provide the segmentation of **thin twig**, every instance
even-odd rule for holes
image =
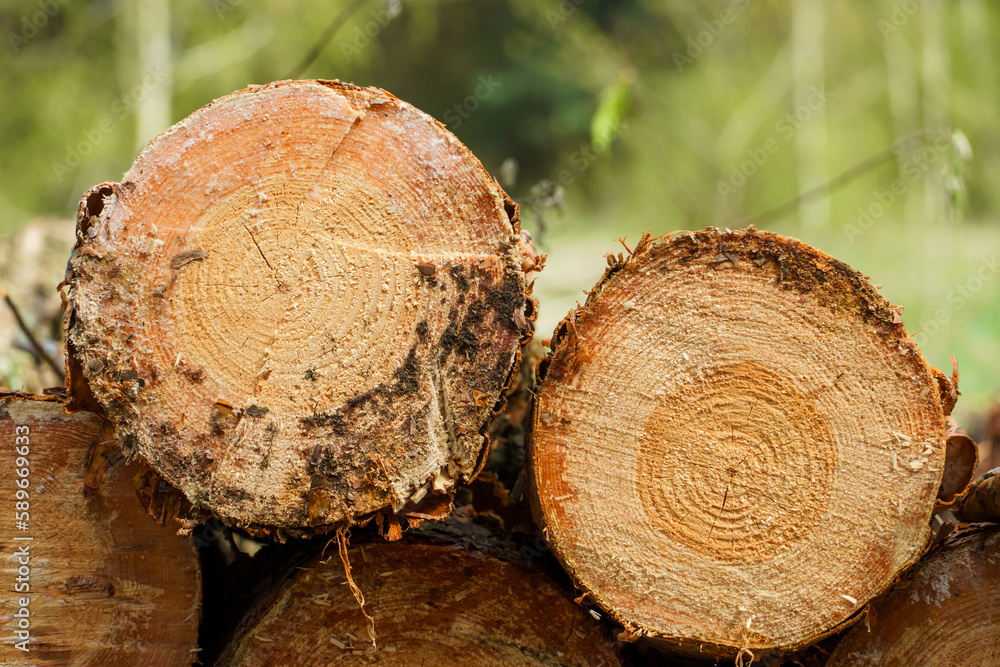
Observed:
[[[27,325],[9,294],[4,290],[0,290],[0,294],[3,298],[29,342],[37,357],[46,363],[56,374],[60,378],[64,378],[64,369],[60,368],[59,364],[47,353]]]
[[[290,79],[297,79],[313,63],[334,36],[343,26],[351,16],[365,4],[368,0],[351,0],[334,18],[326,29],[303,59],[293,68],[285,78]]]
[[[337,541],[339,556],[344,567],[348,585],[366,620],[367,624],[367,632],[374,648],[377,650],[376,636],[375,631],[375,621],[365,608],[365,600],[362,592],[355,583],[351,574],[352,569],[349,561],[348,552],[349,530],[342,526],[337,530],[335,538]]]
[[[932,139],[941,135],[940,131],[935,132],[924,130],[912,134],[900,140],[888,148],[864,160],[830,180],[779,205],[739,221],[736,226],[743,227],[772,221],[784,217],[797,209],[800,205],[830,194],[894,158],[929,143]]]

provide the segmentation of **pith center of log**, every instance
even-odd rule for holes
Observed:
[[[683,385],[662,396],[650,418],[642,440],[636,480],[638,494],[662,544],[682,540],[707,557],[726,559],[767,558],[787,549],[813,528],[824,510],[833,477],[836,449],[829,423],[796,384],[751,360],[719,367],[703,375],[703,381]]]

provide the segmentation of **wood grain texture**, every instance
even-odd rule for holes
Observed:
[[[335,553],[307,564],[265,604],[251,615],[219,664],[244,667],[272,665],[463,665],[492,666],[619,665],[610,636],[590,615],[540,572],[515,566],[484,553],[411,539],[396,543],[377,543],[352,547],[349,552],[353,579],[363,592],[377,632],[378,651],[367,640],[365,619],[346,585],[343,566]]]
[[[906,667],[917,665],[924,667],[1000,667],[1000,530],[993,525],[974,532],[955,536],[950,543],[921,562],[903,582],[887,596],[875,604],[868,623],[855,626],[842,640],[826,667]]]
[[[840,628],[920,557],[930,537],[929,522],[945,458],[945,423],[935,378],[892,309],[857,271],[795,240],[750,229],[742,232],[707,230],[652,242],[645,238],[629,257],[609,258],[610,267],[584,305],[560,324],[552,341],[552,354],[539,365],[540,384],[532,418],[528,475],[535,515],[559,559],[581,587],[635,636],[647,636],[687,650],[723,653],[803,646]]]
[[[437,121],[384,91],[325,81],[286,81],[240,91],[201,109],[151,142],[119,184],[106,184],[89,193],[82,208],[69,293],[68,340],[77,376],[84,375],[102,407],[121,426],[126,441],[197,506],[209,508],[228,523],[277,536],[305,534],[450,492],[456,483],[471,479],[485,460],[487,421],[503,404],[503,391],[517,368],[522,343],[530,338],[535,312],[525,274],[536,266],[522,242],[516,207],[467,149]]]
[[[88,469],[88,457],[101,436],[104,420],[91,413],[66,414],[59,401],[7,398],[0,401],[0,500],[7,516],[0,524],[0,540],[5,594],[0,599],[0,665],[103,666],[122,665],[189,665],[195,657],[201,593],[200,565],[191,539],[177,535],[175,529],[162,528],[147,516],[133,493],[133,478],[140,465],[125,463],[121,456],[94,457]],[[17,529],[14,520],[17,458],[15,437],[24,434],[27,427],[30,517],[27,531]],[[31,642],[27,653],[15,648],[18,619],[13,616],[23,595],[29,598]],[[29,591],[18,592],[15,587],[21,560],[19,548],[28,545]],[[13,538],[31,536],[30,542]]]

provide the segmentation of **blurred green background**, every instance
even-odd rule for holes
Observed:
[[[1000,81],[995,57],[1000,30],[1000,7],[982,0],[779,1],[683,2],[668,0],[373,0],[365,1],[121,0],[95,1],[5,0],[0,16],[5,42],[0,49],[0,131],[4,143],[0,168],[0,281],[21,300],[26,319],[56,351],[58,296],[51,289],[61,278],[78,198],[91,184],[118,179],[147,140],[211,100],[251,84],[286,78],[334,78],[385,88],[449,125],[522,206],[524,220],[551,258],[536,287],[543,305],[539,334],[544,337],[603,272],[605,252],[622,250],[614,238],[712,226],[736,228],[747,224],[800,238],[868,274],[892,303],[905,305],[904,321],[933,365],[950,370],[949,354],[957,355],[963,372],[959,415],[972,424],[1000,394],[1000,187]],[[36,369],[8,317],[0,366],[0,382],[17,387],[56,382]],[[323,32],[339,23],[337,33],[324,45]]]

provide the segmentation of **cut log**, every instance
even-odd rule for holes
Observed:
[[[161,135],[144,150],[120,183],[99,185],[84,198],[78,224],[79,245],[72,258],[67,321],[72,388],[82,373],[101,406],[123,431],[124,446],[139,453],[196,506],[210,509],[227,523],[277,536],[309,534],[336,524],[362,521],[381,510],[399,511],[474,477],[486,459],[486,428],[518,366],[521,345],[530,338],[536,309],[525,273],[538,268],[521,237],[517,208],[465,147],[438,122],[386,92],[327,81],[295,81],[245,89],[208,105]]]
[[[1000,466],[1000,398],[993,405],[987,414],[983,437],[979,442],[980,448],[980,456],[979,465],[976,472],[977,477]]]
[[[60,401],[9,396],[0,400],[0,462],[5,472],[0,478],[0,500],[7,516],[0,524],[6,593],[0,602],[0,624],[3,632],[0,661],[3,665],[66,665],[103,667],[117,665],[190,665],[195,658],[200,605],[200,567],[192,541],[158,525],[145,514],[133,491],[133,478],[140,465],[126,463],[109,444],[112,439],[99,416],[83,412],[67,415]],[[26,653],[17,645],[30,634]]]
[[[374,619],[378,648],[368,640],[367,621],[347,584],[344,567],[332,544],[325,558],[311,560],[248,618],[219,664],[244,667],[274,665],[370,665],[478,665],[495,667],[557,665],[617,665],[611,634],[543,573],[506,562],[489,553],[414,538],[395,543],[380,542],[351,547],[348,552],[353,581],[364,595],[366,612]]]
[[[582,306],[557,327],[550,356],[541,362],[530,437],[529,476],[535,516],[559,559],[581,588],[634,636],[646,636],[686,650],[733,655],[804,646],[839,629],[924,553],[945,457],[945,421],[935,376],[902,326],[899,315],[857,271],[799,241],[750,229],[738,233],[708,230],[652,241],[646,236],[628,256],[609,257],[610,268]]]
[[[868,616],[868,622],[857,625],[840,642],[826,667],[908,667],[914,665],[929,667],[980,667],[1000,665],[1000,528],[992,528],[955,536],[946,546],[921,562],[900,586],[874,605]]]
[[[1000,468],[996,468],[979,477],[959,501],[953,511],[956,518],[960,521],[968,523],[982,523],[987,522],[1000,523]]]
[[[938,491],[938,502],[935,507],[936,512],[950,507],[968,489],[974,478],[974,473],[977,468],[979,451],[976,443],[957,423],[952,417],[946,416],[946,453],[945,462],[941,485]]]

